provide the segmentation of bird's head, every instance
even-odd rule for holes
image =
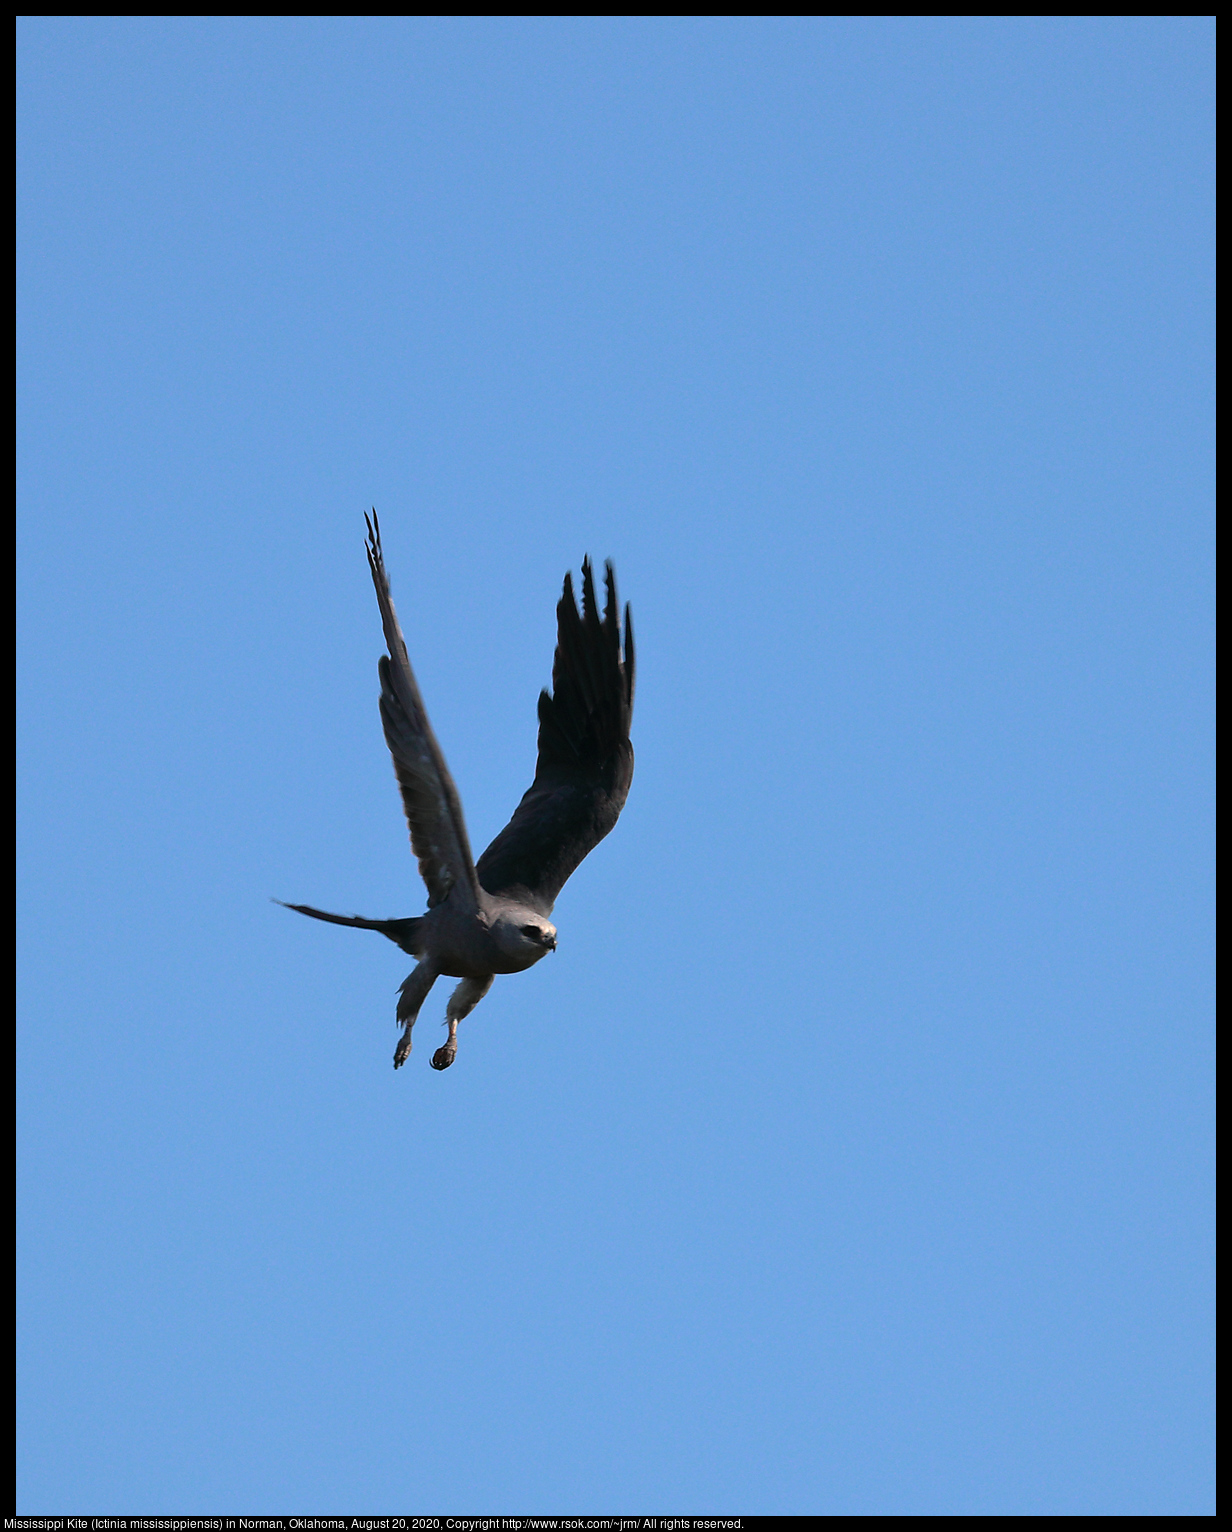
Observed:
[[[556,947],[556,929],[552,923],[530,910],[517,909],[503,911],[492,925],[492,932],[501,948],[510,958],[528,967]]]

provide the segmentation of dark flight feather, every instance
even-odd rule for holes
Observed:
[[[324,911],[308,906],[275,900],[284,907],[326,922],[378,931],[410,955],[418,957],[423,953],[419,930],[422,924],[422,917],[414,917],[384,920],[353,916],[345,916]]]
[[[386,741],[392,756],[413,847],[428,894],[429,909],[451,896],[465,909],[476,910],[480,903],[477,877],[457,790],[431,727],[408,657],[406,646],[392,602],[381,550],[379,522],[374,511],[369,525],[367,551],[389,653],[378,662],[381,685],[380,708]]]
[[[481,856],[476,869],[481,886],[490,893],[519,897],[547,917],[564,883],[584,858],[614,826],[627,797],[633,773],[633,749],[629,738],[634,690],[634,650],[630,610],[625,608],[623,657],[614,572],[610,561],[606,566],[606,601],[603,616],[599,615],[590,558],[583,561],[583,601],[580,615],[568,573],[557,609],[558,637],[552,676],[553,691],[540,694],[538,752],[535,778],[509,823]]]

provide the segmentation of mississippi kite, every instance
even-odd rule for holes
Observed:
[[[396,1015],[403,1032],[393,1058],[396,1070],[410,1054],[413,1024],[435,980],[442,975],[461,978],[447,1005],[448,1040],[432,1055],[431,1066],[441,1071],[455,1062],[457,1025],[487,993],[495,975],[524,971],[556,947],[556,930],[549,918],[561,887],[583,859],[614,826],[629,792],[634,760],[630,737],[635,665],[630,611],[625,607],[623,648],[613,566],[606,564],[606,604],[600,618],[589,557],[583,561],[583,603],[579,614],[569,573],[557,608],[558,636],[550,694],[543,690],[538,701],[538,756],[535,777],[507,826],[474,863],[457,790],[426,713],[393,605],[381,550],[379,523],[374,512],[368,527],[367,551],[389,654],[379,659],[381,717],[421,875],[429,893],[425,916],[384,920],[334,914],[296,903],[285,906],[320,920],[379,931],[420,962],[401,987]]]

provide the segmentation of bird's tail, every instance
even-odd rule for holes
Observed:
[[[422,917],[383,920],[335,914],[304,905],[275,900],[284,907],[326,922],[378,931],[410,955],[417,957],[422,956],[422,943],[419,936],[419,930],[423,923]]]

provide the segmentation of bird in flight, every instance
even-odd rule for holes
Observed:
[[[461,979],[447,1004],[448,1039],[430,1059],[435,1070],[447,1069],[456,1059],[458,1025],[488,992],[495,975],[523,972],[556,947],[556,929],[549,918],[562,886],[584,858],[613,828],[629,793],[634,761],[630,737],[635,665],[630,611],[625,607],[623,646],[613,566],[606,564],[606,603],[600,616],[589,557],[583,561],[583,602],[580,616],[568,572],[557,608],[558,633],[551,692],[540,692],[537,772],[509,823],[474,862],[458,793],[429,721],[393,606],[375,510],[368,526],[367,552],[388,650],[379,662],[381,716],[419,869],[429,895],[424,916],[385,920],[335,914],[297,903],[284,906],[317,919],[381,932],[419,962],[401,986],[396,1015],[403,1032],[394,1055],[395,1070],[409,1057],[414,1022],[436,979],[443,975]]]

